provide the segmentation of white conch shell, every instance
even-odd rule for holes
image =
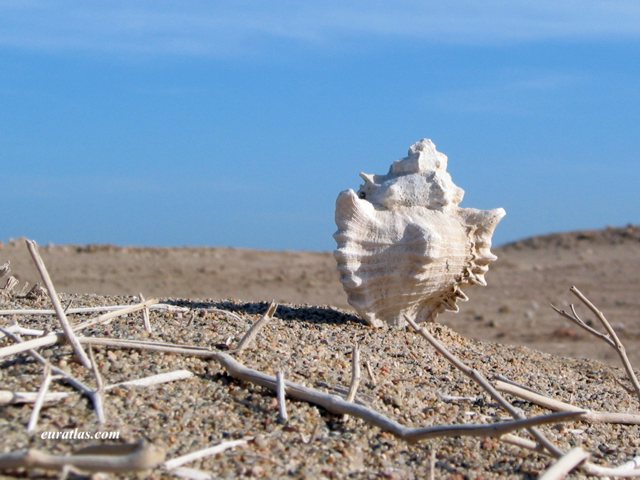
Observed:
[[[498,259],[490,251],[492,235],[498,223],[505,214],[504,209],[482,210],[458,207],[465,192],[454,184],[447,170],[447,156],[437,151],[431,140],[423,139],[410,147],[407,157],[393,163],[387,175],[360,174],[365,182],[357,193],[350,189],[340,193],[336,202],[337,248],[334,253],[349,302],[370,325],[381,326],[383,322],[403,327],[405,315],[416,321],[432,321],[444,310],[458,312],[457,300],[468,300],[459,287],[466,284],[487,285],[484,278],[489,263]]]

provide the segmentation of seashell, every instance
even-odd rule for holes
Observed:
[[[393,163],[387,175],[360,174],[364,182],[357,193],[350,189],[340,193],[337,200],[335,218],[338,229],[334,236],[338,246],[334,253],[348,301],[367,322],[374,326],[390,325],[404,326],[405,315],[417,322],[434,320],[443,311],[458,312],[457,303],[468,299],[461,289],[464,285],[486,285],[485,277],[489,264],[498,258],[490,252],[492,232],[505,214],[504,209],[484,210],[458,207],[465,192],[454,184],[447,170],[447,157],[438,151],[431,140],[423,139],[410,147],[407,157]]]

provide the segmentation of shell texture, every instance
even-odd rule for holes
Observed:
[[[407,157],[393,163],[386,175],[360,174],[364,182],[357,193],[352,189],[340,192],[336,204],[336,222],[338,229],[334,236],[338,246],[334,253],[349,302],[368,323],[374,326],[391,325],[404,326],[406,316],[417,322],[432,321],[443,311],[458,311],[457,302],[468,300],[461,288],[467,284],[486,285],[485,276],[489,264],[498,258],[490,252],[492,234],[505,213],[504,209],[484,210],[458,207],[465,192],[454,184],[447,170],[447,157],[438,151],[431,140],[423,139],[410,147]]]

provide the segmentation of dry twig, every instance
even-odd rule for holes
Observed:
[[[278,371],[276,377],[277,386],[276,390],[279,410],[278,419],[279,423],[286,423],[288,419],[287,409],[286,408],[285,387],[285,383],[284,374],[280,371]]]
[[[366,422],[407,441],[413,442],[425,439],[447,436],[496,436],[522,428],[531,428],[536,425],[569,421],[583,414],[582,412],[561,412],[548,415],[490,424],[447,425],[417,428],[408,428],[369,408],[356,403],[347,402],[343,399],[308,387],[287,381],[285,382],[286,392],[291,398],[318,405],[335,414],[348,414],[362,419]],[[218,351],[212,351],[203,347],[156,342],[118,339],[103,337],[78,337],[81,343],[131,349],[147,350],[196,356],[215,360],[234,378],[246,381],[276,391],[277,387],[276,378],[244,366],[229,355]]]
[[[581,421],[592,423],[606,423],[619,424],[640,425],[640,415],[629,413],[603,412],[589,410],[536,393],[509,382],[498,380],[495,384],[496,389],[503,392],[508,393],[554,411],[581,411],[586,412],[580,418]]]
[[[82,348],[73,331],[66,316],[64,309],[61,304],[55,288],[44,263],[38,251],[37,244],[31,240],[26,240],[27,247],[31,255],[49,294],[49,295],[66,338],[72,347],[82,365],[89,369],[91,368],[89,358]]]
[[[277,308],[277,303],[272,302],[266,312],[260,320],[253,324],[239,343],[236,349],[236,352],[240,352],[245,349],[249,347],[249,346],[258,334],[263,327],[271,320]]]
[[[176,370],[169,372],[163,373],[132,380],[120,382],[115,384],[107,385],[104,390],[107,391],[120,387],[146,387],[163,383],[186,379],[193,377],[194,375],[190,370]]]
[[[69,308],[66,312],[68,314],[86,314],[102,312],[106,312],[122,310],[132,306],[130,305],[110,305],[106,306]],[[47,309],[7,309],[3,310],[0,310],[0,316],[25,315],[52,315],[56,313],[55,310]],[[182,312],[188,312],[190,308],[184,307],[179,307],[174,305],[161,303],[157,303],[149,305],[149,310],[171,311]]]
[[[352,353],[352,361],[351,380],[348,394],[345,401],[352,402],[355,400],[357,392],[360,382],[361,378],[360,359],[360,350],[358,344],[356,343],[353,348]]]
[[[579,447],[575,447],[563,456],[540,476],[539,475],[539,480],[560,480],[566,477],[570,472],[576,468],[590,456],[590,454]]]
[[[576,412],[561,412],[568,417],[536,417],[490,424],[441,425],[417,428],[406,427],[376,411],[362,405],[346,401],[338,396],[327,394],[308,387],[286,381],[286,391],[289,397],[318,405],[335,414],[346,414],[360,418],[366,422],[407,441],[414,442],[426,439],[447,436],[496,436],[519,428],[528,428],[533,425],[548,423],[557,423],[581,415]],[[229,355],[221,352],[212,352],[211,358],[215,360],[234,378],[246,381],[275,391],[277,387],[277,379],[261,372],[246,367]]]
[[[421,328],[411,319],[405,316],[405,320],[411,325],[414,330],[424,338],[441,354],[455,367],[480,386],[496,401],[516,419],[522,419],[525,417],[503,397],[488,381],[481,373],[467,366],[458,358],[454,355],[432,335],[423,328]],[[536,439],[541,444],[555,457],[561,457],[564,453],[549,440],[535,426],[527,429]]]
[[[40,412],[50,385],[51,379],[51,369],[50,365],[46,365],[45,368],[43,381],[37,395],[27,428],[27,433],[31,435],[31,434],[35,433]]]
[[[0,454],[0,470],[12,470],[20,468],[32,469],[37,468],[60,471],[70,467],[76,470],[88,472],[99,472],[124,473],[147,470],[156,467],[164,461],[165,454],[162,449],[146,442],[140,442],[135,444],[121,445],[103,445],[84,448],[71,455],[52,455],[42,451],[33,449],[22,450],[8,453]]]
[[[604,315],[576,286],[572,286],[569,290],[593,312],[607,332],[606,334],[598,331],[587,324],[577,313],[573,305],[570,306],[571,314],[552,305],[551,306],[558,314],[574,323],[588,332],[604,341],[617,351],[619,356],[627,374],[640,401],[640,383],[626,354],[625,347],[619,339],[616,333]]]
[[[110,384],[104,387],[104,391],[107,392],[116,388],[125,387],[147,387],[168,382],[187,379],[193,377],[193,373],[187,370],[177,370],[148,376],[137,379]],[[7,390],[0,390],[0,406],[12,404],[22,404],[35,403],[39,392],[15,392]],[[61,401],[73,394],[70,392],[48,392],[44,398],[44,403]],[[81,389],[80,393],[84,393]]]
[[[89,387],[72,375],[59,367],[54,366],[38,352],[31,348],[24,350],[33,358],[45,367],[49,366],[53,374],[62,376],[67,383],[68,383],[90,399],[94,407],[94,411],[98,414],[100,400],[97,396],[94,390]],[[19,336],[0,327],[0,331],[17,343],[13,344],[18,346],[32,342],[33,341],[23,341]],[[55,337],[56,341],[61,341],[63,337],[60,335]]]
[[[105,423],[106,419],[104,408],[104,397],[103,399],[104,386],[103,381],[96,362],[91,345],[89,345],[89,356],[92,368],[93,373],[96,381],[96,389],[94,390],[95,400],[94,407],[98,418],[98,422],[101,424]]]
[[[369,361],[366,361],[365,364],[366,369],[371,382],[371,384],[373,387],[377,386],[377,381]]]
[[[62,333],[58,332],[54,332],[47,335],[0,348],[0,358],[33,349],[54,345],[60,342]],[[106,324],[115,318],[138,311],[158,301],[155,299],[151,299],[142,303],[126,306],[118,310],[112,311],[91,319],[85,321],[73,326],[73,330],[77,332],[89,327],[100,324]],[[6,335],[7,329],[0,329]]]
[[[15,404],[22,404],[35,403],[38,396],[38,392],[16,392],[8,390],[0,390],[0,406]],[[65,399],[71,394],[67,392],[48,392],[44,397],[44,403],[56,402]]]
[[[145,307],[143,310],[143,318],[145,329],[148,333],[152,332],[150,321],[149,307]],[[139,297],[141,302],[145,302],[145,298],[142,293],[139,293]]]
[[[217,445],[183,455],[164,462],[164,467],[168,470],[173,470],[187,463],[204,458],[215,455],[229,449],[246,445],[253,437],[248,437],[243,439],[224,442]]]
[[[16,323],[15,324],[3,328],[9,331],[16,334],[20,335],[35,336],[39,336],[44,335],[45,332],[43,330],[35,329],[31,329],[22,327]],[[5,337],[4,333],[0,332],[0,339]]]
[[[586,473],[590,475],[605,477],[640,477],[640,456],[635,458],[617,467],[606,467],[594,464],[587,461],[581,465],[581,469]],[[501,441],[523,448],[541,453],[549,453],[541,449],[539,445],[532,441],[512,434],[507,434],[500,437]]]

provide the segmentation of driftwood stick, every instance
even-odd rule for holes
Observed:
[[[187,379],[193,377],[194,375],[190,370],[176,370],[169,372],[163,373],[132,380],[120,382],[115,384],[110,384],[105,387],[105,391],[109,391],[115,388],[122,387],[147,387],[168,382]]]
[[[154,375],[107,385],[103,388],[105,392],[121,387],[147,387],[168,382],[187,379],[193,377],[193,373],[187,370],[178,370]],[[0,406],[15,404],[23,404],[34,403],[38,395],[38,392],[17,392],[6,390],[0,390]],[[44,398],[44,403],[61,401],[73,394],[70,392],[48,392]]]
[[[39,417],[40,411],[44,403],[45,397],[48,391],[51,381],[51,369],[50,365],[46,365],[45,368],[43,381],[37,395],[27,428],[27,434],[32,435],[36,430]]]
[[[4,347],[0,348],[0,358],[30,350],[34,350],[42,347],[51,346],[59,343],[62,337],[60,332],[54,332],[47,335]],[[89,320],[80,323],[74,326],[73,330],[77,332],[89,327],[99,324],[105,324],[117,317],[138,311],[157,301],[153,298],[142,303],[126,306],[118,310],[112,311]],[[6,334],[7,329],[2,329],[2,332]]]
[[[204,458],[215,455],[229,449],[246,445],[253,437],[248,437],[243,439],[224,442],[217,445],[193,452],[169,460],[164,463],[164,467],[168,470],[173,470],[187,463]]]
[[[640,477],[640,456],[639,456],[617,467],[608,467],[602,466],[586,461],[580,467],[585,473],[596,476],[609,477]],[[550,454],[541,448],[539,444],[530,440],[511,434],[507,434],[500,437],[501,441],[523,448],[545,454]]]
[[[309,387],[286,381],[286,392],[289,397],[323,407],[328,411],[335,414],[348,414],[362,419],[366,422],[409,442],[415,442],[426,439],[447,436],[496,436],[516,429],[527,428],[533,425],[547,423],[559,423],[582,414],[578,412],[560,412],[568,417],[554,417],[547,416],[522,419],[491,424],[444,425],[415,428],[406,427],[376,411],[356,403],[348,402],[337,396],[324,393]],[[246,367],[229,355],[221,352],[213,352],[212,359],[216,360],[233,378],[249,382],[275,391],[277,387],[277,379],[254,369]]]
[[[285,391],[285,382],[284,375],[282,371],[278,371],[276,377],[277,386],[276,390],[279,410],[278,419],[279,423],[286,423],[288,419],[286,404]]]
[[[590,454],[579,447],[575,447],[569,451],[548,469],[539,477],[539,480],[559,480],[563,479],[573,470],[588,458]]]
[[[148,307],[143,308],[143,320],[145,328],[145,330],[149,333],[153,332],[152,331],[150,321],[150,316]],[[139,297],[141,302],[145,302],[145,298],[142,293],[139,293]]]
[[[9,331],[16,334],[20,335],[35,336],[39,336],[44,335],[45,332],[43,330],[35,329],[31,329],[22,327],[16,323],[15,324],[3,328]],[[4,333],[0,332],[0,339],[6,336]]]
[[[113,310],[94,318],[85,321],[73,326],[74,331],[80,331],[89,327],[96,325],[108,324],[112,319],[122,316],[150,307],[152,305],[157,304],[158,300],[156,299],[151,299],[132,305],[129,305],[117,310]]]
[[[421,328],[411,319],[405,315],[405,320],[411,325],[414,330],[424,338],[441,354],[455,367],[480,386],[496,401],[516,419],[522,419],[525,417],[503,397],[489,382],[481,373],[469,367],[453,354],[432,335],[423,328]],[[541,431],[534,427],[528,428],[528,430],[536,439],[540,443],[555,457],[560,457],[564,455],[564,452],[554,445]]]
[[[67,383],[89,398],[93,405],[94,409],[97,413],[99,406],[97,405],[100,401],[93,390],[71,374],[60,368],[52,365],[50,362],[39,353],[33,349],[25,349],[26,352],[43,366],[49,366],[53,374],[62,376]],[[13,345],[20,345],[27,344],[34,341],[23,341],[19,336],[8,331],[0,327],[0,330],[17,343]],[[54,338],[61,341],[63,337],[60,334]]]
[[[616,333],[602,312],[576,287],[572,286],[569,290],[586,305],[596,316],[605,329],[617,352],[621,360],[629,378],[635,390],[639,400],[640,400],[640,383],[626,354],[625,347],[619,339]]]
[[[89,358],[78,341],[70,325],[48,272],[44,263],[38,251],[37,245],[34,241],[26,240],[27,247],[45,285],[66,338],[72,347],[82,365],[89,369],[91,368]]]
[[[155,351],[166,353],[172,353],[210,358],[215,352],[207,348],[191,345],[181,345],[163,342],[144,341],[104,337],[88,337],[80,336],[79,341],[84,344],[99,345],[120,348],[126,348]]]
[[[97,418],[99,423],[101,424],[105,423],[106,419],[104,409],[104,399],[103,394],[105,389],[104,388],[103,380],[98,368],[97,363],[94,356],[92,347],[93,346],[89,345],[89,356],[92,368],[93,373],[96,381],[96,389],[94,390],[95,400],[94,406]]]
[[[366,422],[407,441],[413,442],[425,439],[446,436],[496,436],[522,428],[529,428],[536,425],[569,421],[582,415],[582,412],[561,412],[548,415],[490,424],[478,424],[448,425],[418,428],[405,427],[376,411],[356,403],[347,402],[342,398],[291,382],[285,381],[285,393],[291,398],[318,405],[335,414],[348,414],[362,419]],[[209,358],[216,361],[234,378],[252,383],[276,391],[277,387],[277,379],[259,371],[246,367],[228,354],[203,348],[186,345],[181,347],[160,342],[145,342],[99,337],[78,337],[82,343],[93,344],[122,348],[157,351]]]
[[[365,366],[372,385],[373,387],[377,386],[377,381],[369,361],[365,361]]]
[[[436,458],[436,451],[434,447],[432,446],[430,450],[430,460],[429,479],[431,480],[435,480]]]
[[[619,424],[640,425],[640,415],[629,413],[603,412],[589,410],[539,394],[507,382],[498,379],[495,383],[496,389],[503,392],[508,393],[554,411],[585,411],[584,415],[579,420],[592,423],[606,423]]]
[[[361,378],[360,359],[360,350],[358,344],[356,343],[353,348],[352,353],[352,361],[351,380],[348,395],[347,393],[346,401],[351,402],[355,400],[357,392],[360,382]]]
[[[69,467],[82,471],[93,472],[125,473],[152,469],[164,462],[165,453],[162,449],[146,442],[142,442],[137,444],[89,447],[70,455],[52,455],[39,450],[32,449],[0,454],[0,470],[10,470],[20,468],[32,469],[37,468],[59,471]]]
[[[240,352],[245,349],[248,348],[260,331],[272,318],[277,308],[277,303],[272,302],[266,312],[261,319],[252,325],[245,335],[240,341],[236,349],[236,352]]]
[[[55,333],[25,341],[22,341],[0,348],[0,358],[31,350],[35,350],[42,347],[55,345],[64,339],[64,336],[60,333]],[[2,328],[2,331],[5,336],[12,337],[12,333],[6,329]]]
[[[181,478],[188,480],[215,480],[218,478],[212,474],[212,473],[197,469],[185,467],[179,467],[171,470],[171,474],[176,477]]]
[[[65,312],[68,314],[87,314],[120,310],[130,307],[132,305],[109,305],[107,306],[84,307],[70,308]],[[0,310],[0,316],[25,315],[52,315],[56,313],[55,310],[49,309],[7,309],[3,310]],[[189,308],[185,307],[181,307],[169,304],[159,303],[149,305],[149,310],[188,312]]]
[[[360,359],[360,351],[358,343],[356,342],[352,350],[351,379],[349,389],[346,398],[345,398],[347,402],[354,402],[356,397],[357,392],[360,382],[361,378]],[[343,418],[346,419],[346,416]]]
[[[4,406],[14,404],[24,404],[35,403],[38,396],[38,392],[16,392],[8,390],[0,390],[0,406]],[[44,397],[44,403],[56,402],[64,399],[71,395],[69,392],[47,392]]]

